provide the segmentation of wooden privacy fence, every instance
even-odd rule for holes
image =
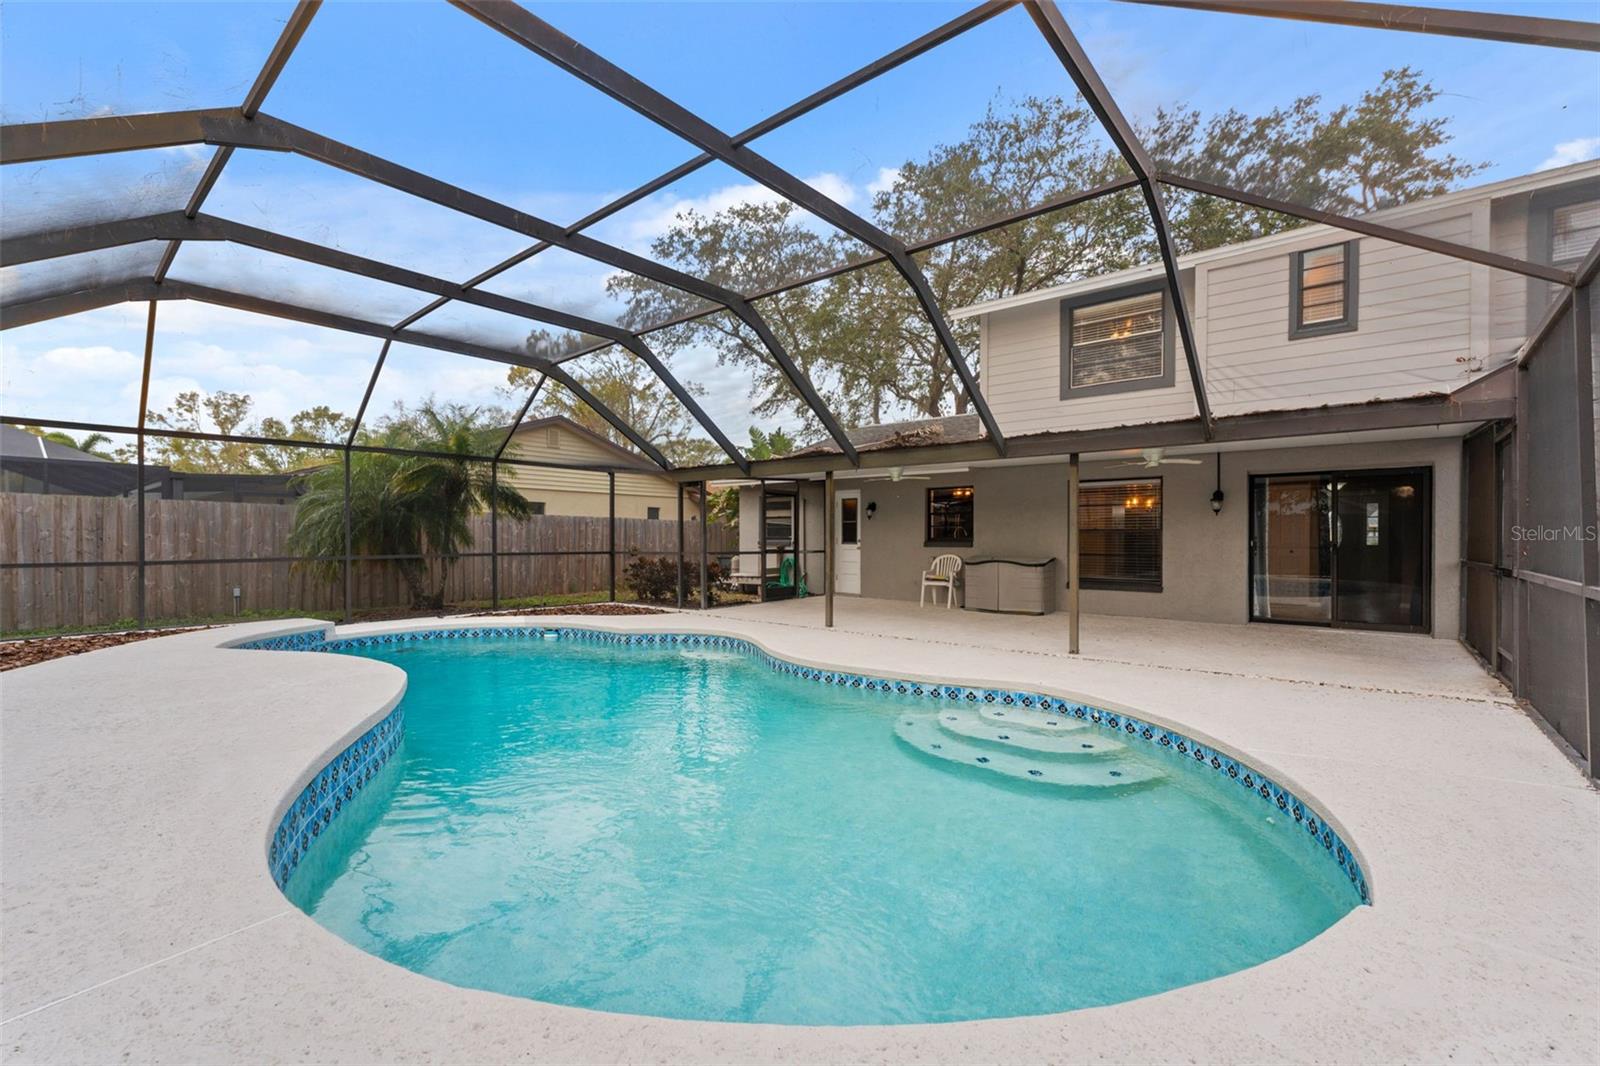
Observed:
[[[315,568],[286,560],[295,507],[271,504],[152,499],[145,502],[146,618],[150,621],[232,618],[234,614],[339,613],[344,607],[344,588],[337,564],[331,580]],[[37,564],[0,569],[0,632],[77,628],[135,621],[138,613],[138,521],[136,501],[131,498],[0,493],[0,563]],[[498,523],[499,593],[503,601],[535,596],[604,592],[609,584],[608,518],[549,515]],[[450,569],[445,589],[446,602],[490,601],[493,591],[490,516],[481,514],[470,520],[474,555],[458,559]],[[394,563],[356,558],[351,564],[351,602],[356,609],[404,608],[411,602],[404,582]],[[676,521],[616,519],[618,594],[625,592],[624,573],[629,554],[674,555],[679,547]],[[737,530],[713,524],[708,549],[712,556],[737,550]],[[701,527],[691,521],[684,530],[687,566],[697,565]]]

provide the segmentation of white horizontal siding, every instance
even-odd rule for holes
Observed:
[[[1490,290],[1490,349],[1491,359],[1498,362],[1512,356],[1521,346],[1528,334],[1531,279],[1506,271],[1491,271]],[[1493,205],[1491,213],[1491,246],[1494,251],[1518,258],[1528,258],[1528,206],[1526,198],[1514,197]]]
[[[1217,415],[1362,402],[1447,390],[1465,382],[1472,353],[1473,267],[1448,257],[1373,238],[1359,239],[1357,330],[1318,337],[1289,339],[1290,253],[1284,249],[1247,261],[1214,263],[1200,270],[1204,313],[1196,328],[1201,335],[1209,399]],[[1449,216],[1412,224],[1409,229],[1465,244],[1474,243],[1473,212],[1465,208]],[[1326,237],[1307,243],[1308,247],[1325,243]]]
[[[1195,291],[1191,306],[1210,402],[1217,415],[1347,404],[1449,391],[1509,357],[1524,340],[1529,324],[1529,285],[1520,276],[1376,238],[1359,238],[1358,329],[1319,337],[1289,339],[1290,250],[1327,245],[1328,233],[1320,230],[1298,244],[1283,244],[1238,258],[1203,261],[1195,269]],[[993,311],[983,317],[983,392],[1006,433],[1022,434],[1181,419],[1195,413],[1187,367],[1179,350],[1173,387],[1066,401],[1060,400],[1060,305],[1052,301]],[[1508,198],[1490,205],[1486,200],[1458,202],[1433,213],[1404,219],[1407,230],[1523,258],[1528,253],[1525,198]]]
[[[984,394],[1004,433],[1017,435],[1191,418],[1195,411],[1188,370],[1179,344],[1175,344],[1176,373],[1174,386],[1062,401],[1060,397],[1060,305],[1049,303],[1019,307],[990,315],[985,326]]]

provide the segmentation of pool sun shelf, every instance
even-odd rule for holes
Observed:
[[[1151,784],[1167,776],[1161,770],[1127,758],[1125,745],[1117,739],[1102,737],[1082,723],[1040,714],[1028,716],[962,708],[898,715],[893,730],[901,742],[922,755],[1038,785],[1100,792],[1123,791]]]

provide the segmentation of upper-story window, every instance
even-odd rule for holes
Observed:
[[[1552,262],[1557,265],[1570,265],[1582,260],[1600,239],[1600,200],[1592,200],[1555,207],[1552,219]]]
[[[1353,330],[1357,327],[1358,242],[1351,241],[1292,253],[1291,258],[1290,338],[1315,336]]]
[[[1061,399],[1173,385],[1172,339],[1168,321],[1165,287],[1144,283],[1063,300]]]

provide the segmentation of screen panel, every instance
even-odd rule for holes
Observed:
[[[73,292],[85,291],[129,281],[152,278],[165,247],[164,242],[146,241],[133,244],[0,268],[0,286],[6,304],[19,304]]]
[[[360,404],[382,343],[374,338],[193,301],[164,301],[159,309],[150,383],[151,426],[342,443]]]
[[[9,4],[0,31],[0,95],[5,123],[29,122],[186,109],[235,106],[242,102],[294,7],[288,2],[257,3],[243,2],[214,5],[126,2],[85,7],[50,4]],[[92,21],[92,32],[86,32],[79,20]]]
[[[183,209],[214,150],[201,144],[174,148],[131,151],[0,166],[0,197],[6,208],[0,215],[0,239]]]
[[[237,150],[205,205],[206,213],[452,281],[462,281],[492,263],[515,253],[532,242],[527,236],[291,153]]]
[[[1426,225],[1438,235],[1480,249],[1498,242],[1492,220],[1434,205],[1413,211],[1404,206],[1449,191],[1565,167],[1593,157],[1600,145],[1600,58],[1589,52],[1466,38],[1168,8],[1072,3],[1064,11],[1113,94],[1161,169],[1310,207],[1354,215],[1390,210],[1378,220],[1407,228]],[[1594,12],[1570,4],[1519,3],[1514,14],[1591,20]]]
[[[803,208],[717,160],[593,227],[588,233],[747,296],[871,255],[871,249]],[[816,179],[825,192],[848,204],[858,198],[848,184],[824,177]]]
[[[125,303],[0,331],[0,394],[6,414],[45,419],[136,427],[149,304]]]
[[[1087,175],[1121,171],[1122,165],[1107,135],[1020,4],[958,37],[751,143],[752,148],[906,241],[956,228],[965,213],[992,215],[1030,207],[1056,194],[1092,184]]]
[[[563,224],[576,220],[619,191],[637,185],[683,160],[684,142],[451,5],[391,4],[325,4],[274,89],[271,110],[275,115],[432,176]]]

